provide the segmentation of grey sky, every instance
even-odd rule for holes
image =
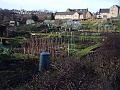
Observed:
[[[0,0],[0,8],[15,9],[21,9],[32,10],[36,10],[45,9],[55,11],[64,11],[68,8],[72,8],[73,10],[73,8],[77,9],[84,8],[89,8],[89,10],[93,12],[93,11],[97,11],[100,8],[109,8],[113,5],[120,5],[120,4],[119,0]]]

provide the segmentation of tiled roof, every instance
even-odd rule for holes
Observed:
[[[116,5],[115,6],[119,8],[120,8],[120,6]]]
[[[99,13],[109,13],[110,11],[110,9],[101,9],[100,8]]]
[[[72,15],[77,12],[57,12],[56,15]],[[80,14],[80,13],[79,12],[79,14]]]
[[[88,12],[88,9],[68,9],[67,11],[71,12],[71,11],[83,13],[84,12]]]

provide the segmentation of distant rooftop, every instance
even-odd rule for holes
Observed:
[[[120,6],[116,5],[115,6],[119,8],[120,8]]]
[[[100,8],[99,13],[109,13],[110,11],[110,9],[101,9]]]
[[[67,9],[67,12],[80,12],[81,13],[88,12],[88,8],[86,9]]]
[[[76,12],[56,12],[56,15],[72,15]],[[80,14],[80,13],[79,12],[79,14]]]

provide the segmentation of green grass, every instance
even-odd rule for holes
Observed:
[[[91,36],[88,35],[84,36],[85,35],[79,37],[80,40],[88,39],[86,40],[92,40],[97,42],[101,42],[100,41],[102,37],[100,36],[93,36],[95,35]]]
[[[101,36],[80,36],[80,39],[88,38],[89,39],[101,39]]]
[[[28,56],[28,54],[16,53],[15,54],[14,52],[13,57],[18,60],[23,59],[29,59],[27,58],[32,59],[34,58],[35,59],[39,58],[31,55]]]
[[[83,49],[70,49],[70,54],[74,55],[72,56],[80,57],[80,58],[92,52],[92,50],[100,46],[100,43],[96,44],[85,48]]]
[[[78,51],[78,56],[79,54],[81,58],[82,57],[90,53],[90,51],[91,53],[93,49],[99,47],[100,46],[99,42],[98,44],[93,45],[84,49],[82,49],[79,53]]]

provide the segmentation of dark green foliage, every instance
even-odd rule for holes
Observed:
[[[55,16],[53,12],[51,15],[51,20],[54,20],[55,18]]]
[[[10,49],[6,48],[2,47],[4,48],[0,48],[0,60],[4,60],[9,59],[11,58],[12,52]]]
[[[19,46],[23,45],[24,41],[24,37],[16,37],[10,41],[11,46],[14,47],[21,47]]]
[[[22,25],[26,24],[27,17],[26,19],[24,16],[20,22],[21,26]]]
[[[46,30],[48,30],[48,26],[45,24],[41,24],[39,25],[26,25],[18,27],[17,26],[17,31],[32,32],[39,32],[43,31],[44,32]]]
[[[38,16],[33,14],[32,17],[32,19],[36,22],[40,21],[39,20]]]
[[[2,25],[0,25],[0,37],[6,36],[7,33],[6,30],[7,27]]]
[[[115,25],[116,31],[120,32],[120,20],[112,20],[112,23]]]

